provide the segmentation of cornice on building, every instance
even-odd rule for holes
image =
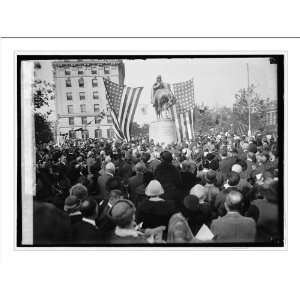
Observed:
[[[55,68],[74,67],[79,67],[86,66],[84,67],[97,66],[114,65],[123,65],[123,61],[120,59],[106,59],[100,60],[96,59],[98,60],[86,60],[88,61],[83,60],[81,61],[75,60],[65,61],[67,60],[61,61],[55,61],[52,63],[54,70]]]

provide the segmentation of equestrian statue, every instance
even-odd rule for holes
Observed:
[[[155,82],[152,87],[151,96],[151,104],[154,106],[158,120],[163,119],[161,118],[171,119],[170,107],[176,103],[176,99],[173,93],[170,88],[170,85],[167,83],[163,83],[161,75],[158,75]]]

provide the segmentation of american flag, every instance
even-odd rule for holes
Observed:
[[[189,140],[193,139],[194,135],[193,118],[193,114],[195,105],[194,94],[194,83],[192,79],[185,82],[177,83],[173,84],[173,92],[176,99],[176,104],[171,107],[172,118],[175,122],[177,133],[178,141],[180,142],[185,140]]]
[[[136,110],[138,103],[143,87],[132,88],[124,85],[119,85],[105,78],[103,79],[107,94],[107,98],[109,106],[111,110],[111,115],[112,117],[114,130],[118,138],[123,140],[130,141],[130,135],[131,127]]]

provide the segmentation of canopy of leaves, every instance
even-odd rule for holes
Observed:
[[[249,108],[251,115],[250,121],[251,119],[251,129],[261,129],[265,127],[266,120],[265,116],[266,106],[269,99],[263,99],[255,90],[255,86],[251,85],[248,89],[244,88],[239,90],[235,97],[235,102],[233,106],[234,118],[234,122],[236,122],[247,125],[249,118]]]
[[[131,126],[131,136],[134,137],[147,137],[149,134],[149,124],[145,124],[142,126],[140,126],[137,122],[133,122]]]
[[[34,109],[36,110],[40,108],[45,105],[49,107],[49,100],[53,100],[54,98],[54,84],[52,84],[48,82],[39,80],[35,80],[33,84],[32,83],[33,97]]]
[[[49,142],[52,140],[53,140],[53,133],[52,133],[50,124],[47,120],[46,116],[40,113],[36,113],[34,114],[35,132],[35,140],[36,144],[48,143]]]

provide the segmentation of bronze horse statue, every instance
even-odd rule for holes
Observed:
[[[153,105],[155,109],[158,119],[160,119],[163,111],[168,111],[171,106],[175,104],[176,100],[175,97],[169,88],[161,88],[156,90],[154,95],[153,98]]]

